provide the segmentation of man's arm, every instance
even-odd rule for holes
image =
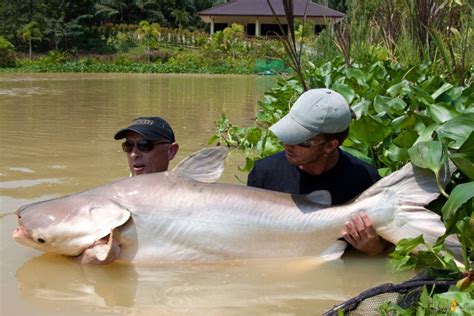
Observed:
[[[360,212],[360,213],[352,215],[352,220],[346,223],[343,233],[343,238],[356,249],[369,255],[378,255],[383,253],[388,247],[389,243],[377,234],[373,226],[372,221],[365,212]]]

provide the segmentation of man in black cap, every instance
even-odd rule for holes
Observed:
[[[126,138],[122,145],[122,149],[127,155],[130,171],[132,176],[149,173],[162,172],[168,170],[169,161],[173,159],[179,149],[179,145],[175,141],[174,133],[170,125],[162,117],[138,117],[131,122],[128,127],[120,130],[113,136],[117,140]]]

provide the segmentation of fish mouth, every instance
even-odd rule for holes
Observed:
[[[15,228],[12,234],[13,239],[17,240],[15,241],[24,240],[28,240],[32,241],[31,235],[27,230],[27,229],[21,226],[17,226],[19,227]]]

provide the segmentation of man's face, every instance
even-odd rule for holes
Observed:
[[[174,158],[178,148],[177,143],[168,143],[166,139],[154,142],[152,151],[140,151],[137,145],[137,142],[145,138],[141,135],[131,131],[127,133],[125,141],[134,146],[131,151],[126,153],[127,155],[129,168],[133,176],[150,173],[161,172],[168,170],[169,161]]]
[[[312,163],[317,163],[328,153],[330,148],[328,148],[329,143],[325,140],[323,135],[320,134],[298,145],[294,145],[284,144],[285,151],[285,155],[289,163],[298,166],[304,165]]]

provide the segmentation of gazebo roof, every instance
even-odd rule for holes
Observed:
[[[273,16],[272,11],[266,0],[232,0],[232,1],[204,10],[198,13],[199,16]],[[317,4],[309,1],[306,11],[306,17],[313,17],[338,18],[343,18],[344,14],[340,12]],[[294,12],[294,16],[303,18],[307,0],[293,0]],[[277,16],[285,16],[283,5],[281,0],[270,0],[271,4],[274,9]]]

